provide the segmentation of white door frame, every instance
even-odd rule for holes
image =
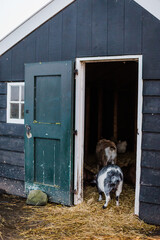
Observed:
[[[75,129],[77,130],[77,134],[75,138],[74,172],[74,204],[77,205],[83,201],[83,175],[84,153],[84,130],[85,108],[85,69],[86,63],[105,62],[129,61],[134,61],[138,62],[138,91],[137,122],[137,141],[136,164],[136,177],[135,200],[135,214],[139,216],[139,202],[140,184],[141,162],[141,152],[142,130],[142,103],[143,99],[142,94],[143,85],[142,74],[142,55],[129,55],[125,56],[120,56],[100,57],[96,57],[76,58],[76,69],[78,70],[78,74],[76,76],[76,81],[75,112]]]

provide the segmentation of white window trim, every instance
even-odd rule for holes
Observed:
[[[78,71],[78,75],[76,75],[76,79],[75,110],[75,128],[78,133],[75,137],[74,170],[74,188],[75,192],[74,197],[74,204],[77,205],[83,201],[83,175],[84,153],[84,135],[85,103],[85,73],[86,63],[105,62],[128,61],[138,61],[138,89],[137,124],[137,142],[136,165],[136,176],[135,199],[135,206],[134,213],[139,216],[139,205],[140,187],[141,165],[141,156],[142,126],[142,110],[143,96],[142,91],[143,87],[142,70],[142,55],[128,55],[126,56],[118,56],[100,57],[96,57],[76,58],[76,68]]]
[[[10,105],[11,99],[10,101],[11,95],[11,87],[14,86],[20,86],[24,86],[24,82],[10,82],[8,83],[7,84],[7,123],[22,124],[24,124],[24,119],[14,119],[10,118]],[[24,101],[15,101],[15,103],[24,103]],[[21,96],[21,87],[19,89],[19,92],[20,90],[19,96]],[[20,107],[19,109],[19,117],[20,115]],[[14,103],[14,101],[11,102]]]

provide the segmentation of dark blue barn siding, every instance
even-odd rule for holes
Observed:
[[[24,152],[24,139],[12,137],[2,136],[0,136],[0,147],[3,151],[4,150],[19,152]]]
[[[49,44],[49,61],[60,61],[61,59],[61,54],[62,36],[62,13],[57,14],[54,18],[49,21]]]
[[[0,131],[1,135],[6,136],[8,136],[19,137],[23,138],[24,136],[24,126],[23,124],[19,125],[20,124],[14,124],[0,123]]]
[[[72,4],[47,22],[40,27],[15,46],[1,57],[0,81],[18,81],[24,79],[24,63],[35,62],[65,60],[75,59],[76,57],[95,56],[104,56],[132,54],[143,54],[143,79],[160,79],[160,62],[159,58],[160,50],[160,29],[159,20],[158,20],[134,2],[130,0],[115,0],[111,1],[105,0],[78,0]]]
[[[6,100],[7,88],[7,84],[4,82],[0,82],[0,125],[1,123],[6,121]],[[7,59],[6,61],[8,61]],[[2,71],[1,72],[2,74]]]
[[[24,181],[16,180],[15,181],[12,177],[12,179],[1,177],[0,178],[0,189],[4,189],[4,185],[5,186],[5,190],[6,192],[11,194],[20,196],[25,197],[26,197],[26,194],[24,192]]]
[[[84,1],[78,0],[77,3],[77,26],[78,26],[76,30],[77,33],[76,46],[77,57],[87,56],[91,56],[92,54],[92,0],[82,0]]]
[[[145,96],[154,96],[152,95],[156,96],[160,96],[160,80],[147,80],[149,81],[144,81],[143,94]]]
[[[143,117],[143,131],[156,132],[160,133],[160,115],[158,114],[144,114]]]
[[[0,95],[0,108],[6,108],[6,95]]]
[[[36,60],[36,38],[35,33],[30,34],[27,38],[24,39],[24,60],[25,58],[24,62],[27,63],[35,62]]]
[[[11,55],[12,51],[10,49],[9,51],[5,53],[5,54],[0,57],[0,79],[1,83],[3,81],[10,81],[12,79],[11,74],[11,60],[12,62]]]
[[[143,30],[142,34],[143,38],[142,51],[144,56],[143,61],[144,66],[143,70],[143,78],[146,79],[160,79],[160,33],[160,21],[144,10],[143,13]]]
[[[103,0],[99,2],[97,0],[93,0],[92,7],[92,55],[96,56],[100,56],[107,55],[107,33],[108,29],[107,18],[108,15],[107,10],[107,0]]]
[[[142,167],[150,168],[155,169],[159,169],[160,171],[160,153],[159,151],[155,151],[143,150],[142,157]]]
[[[142,8],[140,8],[138,4],[137,4],[133,1],[125,1],[125,23],[124,27],[125,31],[124,36],[124,54],[141,54],[142,52]]]
[[[63,11],[62,28],[62,47],[61,45],[62,51],[62,60],[67,60],[69,59],[74,60],[76,56],[76,36],[77,18],[77,10],[76,3],[73,3],[67,8]]]
[[[6,109],[0,109],[0,122],[5,122],[6,120]]]
[[[143,113],[158,114],[160,113],[160,96],[144,96],[143,101]]]
[[[160,224],[160,216],[154,216],[155,211],[159,212],[160,204],[159,200],[160,198],[159,191],[160,193],[160,186],[159,182],[160,174],[160,149],[159,145],[160,139],[160,107],[159,109],[160,101],[160,80],[145,80],[144,82],[143,93],[144,97],[143,98],[143,123],[142,127],[143,131],[142,146],[143,151],[142,152],[142,160],[141,167],[142,165],[141,178],[140,201],[141,201],[140,206],[140,217],[149,223]],[[153,216],[151,218],[150,214]],[[147,212],[145,208],[147,208]]]
[[[0,94],[6,94],[7,92],[7,84],[5,83],[0,83]]]
[[[46,23],[40,27],[39,27],[35,33],[36,37],[36,62],[44,62],[48,61],[49,55],[49,46],[48,42],[49,42],[48,38],[49,28],[49,24],[48,22]]]
[[[24,79],[24,54],[25,50],[24,45],[24,40],[21,41],[21,42],[16,45],[16,46],[12,48],[11,57],[12,61],[11,62],[11,80],[14,81],[23,81]]]
[[[147,186],[142,186],[141,194],[140,199],[143,202],[145,202],[146,195],[147,197],[148,203],[151,203],[152,204],[154,200],[155,205],[156,204],[160,204],[160,188]]]
[[[124,7],[125,5],[124,0],[119,1],[113,0],[115,1],[108,1],[108,42],[108,55],[123,55],[124,51],[124,18],[125,14]]]
[[[143,211],[140,211],[140,218],[148,223],[152,224],[156,224],[156,225],[160,223],[160,209],[159,204],[154,204],[142,202],[140,202],[140,209]]]
[[[7,84],[4,82],[0,82],[0,125],[1,123],[6,121],[6,100],[7,88]]]
[[[34,62],[68,60],[73,60],[77,57],[124,55],[132,55],[143,54],[143,76],[144,82],[143,97],[143,130],[142,153],[142,164],[141,187],[140,197],[141,201],[140,206],[140,217],[151,223],[157,223],[159,219],[153,217],[151,220],[150,215],[154,215],[154,212],[160,212],[160,204],[157,198],[160,186],[156,184],[159,178],[160,168],[160,149],[159,145],[160,139],[160,44],[160,21],[154,17],[132,0],[76,0],[75,2],[59,13],[41,26],[20,42],[0,57],[0,156],[0,165],[4,175],[0,177],[1,182],[0,187],[5,183],[12,184],[12,188],[8,191],[14,193],[14,186],[18,185],[20,190],[16,193],[23,196],[23,163],[24,159],[23,138],[24,130],[21,125],[6,124],[6,82],[13,81],[24,81],[24,63]],[[154,200],[148,196],[147,190],[149,187],[151,191],[156,188]],[[13,168],[20,170],[20,178],[17,179],[18,174]],[[10,174],[8,171],[8,165],[12,166]]]
[[[24,167],[24,153],[18,152],[9,151],[5,150],[0,150],[0,163],[13,165],[21,167]]]
[[[24,167],[14,166],[16,165],[5,164],[1,164],[0,162],[0,177],[6,177],[6,174],[8,178],[11,179],[17,180],[24,181]]]

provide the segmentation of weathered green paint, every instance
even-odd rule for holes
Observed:
[[[59,157],[60,149],[60,140],[49,139],[41,138],[36,138],[35,141],[34,146],[35,144],[35,166],[34,164],[35,170],[35,182],[52,185],[60,185],[61,169],[61,165],[56,163],[60,163],[60,155]]]
[[[29,192],[30,190],[39,189],[45,192],[49,197],[50,201],[61,203],[67,205],[73,205],[73,195],[72,191],[73,187],[73,113],[73,64],[70,60],[63,62],[38,63],[30,64],[25,64],[25,123],[31,127],[31,136],[29,139],[25,133],[25,183],[26,191]]]

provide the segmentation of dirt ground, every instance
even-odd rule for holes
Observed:
[[[131,199],[131,204],[124,209],[126,196],[125,195],[125,190],[120,199],[121,206],[117,208],[113,199],[107,209],[103,211],[102,207],[103,203],[97,202],[97,196],[96,188],[87,187],[85,191],[84,199],[84,203],[73,207],[67,207],[50,203],[42,207],[35,207],[26,205],[26,199],[6,194],[0,195],[0,240],[21,240],[26,239],[30,240],[67,239],[65,240],[74,239],[90,239],[94,240],[111,239],[117,239],[121,240],[126,239],[160,239],[160,227],[156,227],[151,225],[146,224],[139,220],[133,213],[133,207],[134,203]],[[134,194],[133,190],[129,189],[131,195]],[[129,188],[125,186],[124,188]]]

